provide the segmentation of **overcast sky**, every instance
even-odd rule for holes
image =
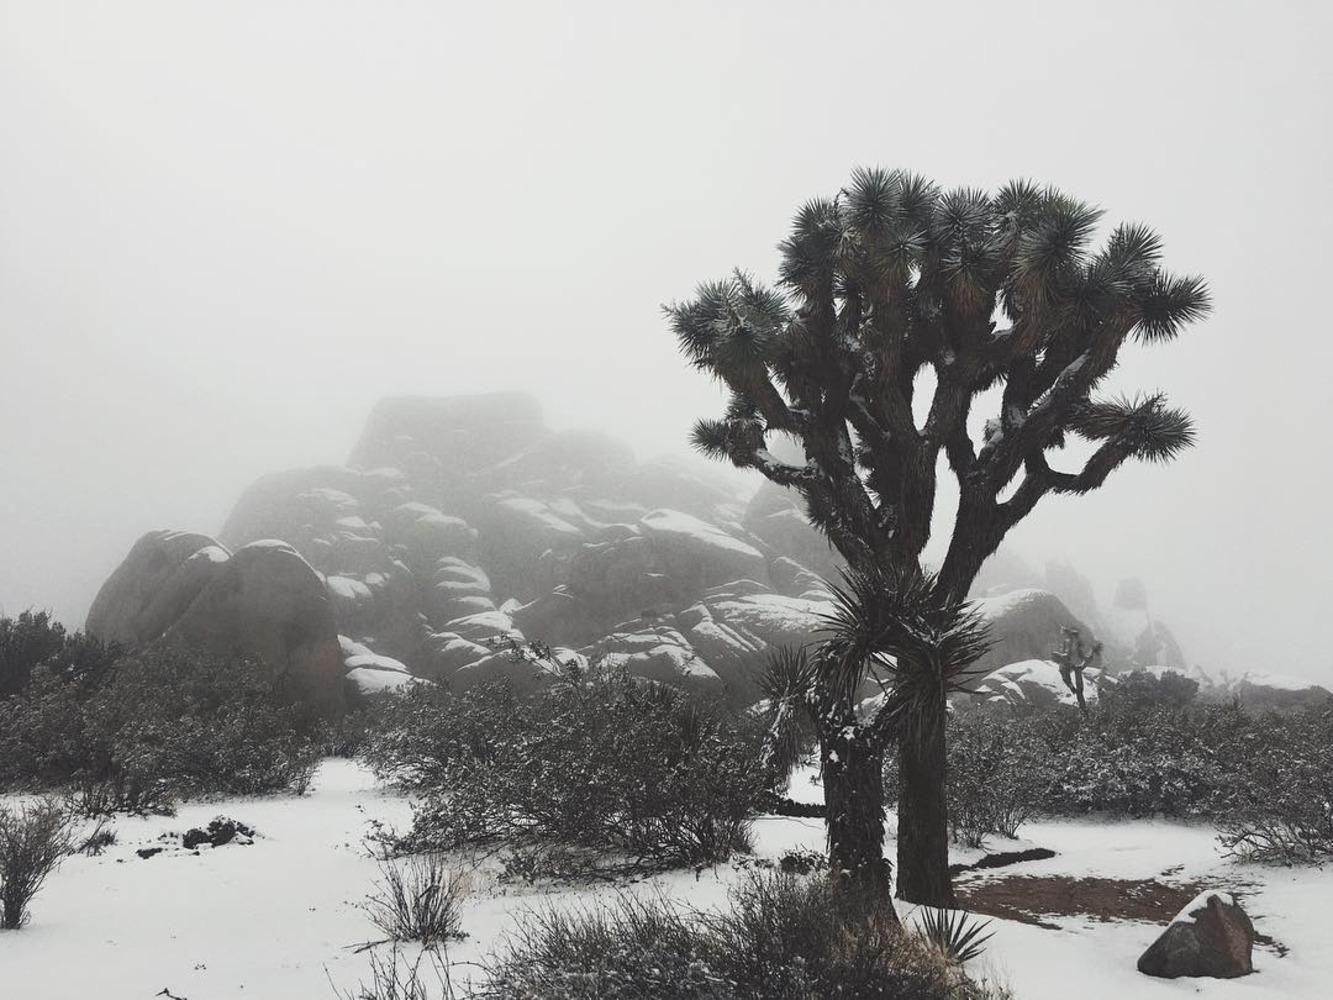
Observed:
[[[164,526],[216,531],[239,492],[260,473],[345,458],[374,399],[392,393],[448,394],[518,386],[537,392],[556,426],[596,426],[627,436],[642,456],[681,449],[691,421],[717,409],[718,391],[679,359],[658,307],[737,265],[772,277],[787,221],[803,199],[836,191],[856,165],[906,166],[950,185],[996,186],[1017,175],[1054,183],[1106,209],[1108,221],[1145,220],[1165,236],[1169,267],[1208,276],[1217,312],[1175,344],[1133,351],[1115,382],[1119,388],[1163,388],[1197,416],[1200,444],[1172,467],[1124,467],[1092,498],[1047,500],[1011,538],[1028,560],[1070,559],[1108,593],[1119,576],[1138,575],[1196,663],[1333,679],[1326,625],[1332,588],[1329,447],[1333,337],[1323,296],[1330,268],[1330,4],[1322,3],[740,3],[191,2],[0,0],[0,606],[9,614],[37,605],[79,624],[96,587],[143,531]]]

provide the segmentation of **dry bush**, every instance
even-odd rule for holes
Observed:
[[[0,929],[15,930],[21,928],[29,918],[28,907],[47,879],[75,848],[75,821],[68,810],[55,798],[45,798],[11,809],[0,806]]]
[[[685,910],[664,899],[623,895],[612,905],[571,912],[552,908],[531,914],[488,964],[489,983],[471,996],[493,1000],[518,997],[551,1000],[805,1000],[837,996],[849,1000],[993,1000],[1008,995],[1002,990],[970,979],[923,938],[896,925],[848,923],[826,879],[753,872],[732,892],[731,908],[722,912]]]
[[[380,862],[380,879],[363,906],[370,919],[389,941],[416,941],[427,947],[462,937],[460,918],[461,905],[468,888],[468,877],[459,870],[449,866],[440,854],[425,854],[404,859],[385,859]]]
[[[414,961],[409,961],[396,944],[387,957],[372,952],[370,960],[370,982],[361,982],[353,991],[334,990],[340,1000],[454,1000],[455,996],[447,963],[434,949],[423,949]]]

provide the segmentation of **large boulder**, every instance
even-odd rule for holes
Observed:
[[[257,541],[231,552],[208,536],[178,532],[154,532],[142,537],[100,590],[87,618],[86,631],[99,639],[137,645],[169,641],[254,659],[271,669],[296,696],[327,714],[343,709],[344,669],[330,593],[323,579],[295,549],[281,541]]]
[[[1248,672],[1226,688],[1227,694],[1246,707],[1258,710],[1287,711],[1306,709],[1325,709],[1333,707],[1333,693],[1326,688],[1301,678],[1294,678],[1271,672]]]
[[[344,706],[343,663],[330,595],[319,575],[293,547],[279,541],[258,541],[238,549],[219,569],[167,634],[183,640],[237,655],[256,658],[276,672],[298,697],[327,713],[337,712]]]
[[[177,531],[154,531],[146,534],[137,541],[124,560],[103,584],[91,605],[86,624],[86,632],[104,641],[142,645],[156,640],[175,624],[231,555],[225,547],[207,535]]]
[[[755,547],[716,525],[676,510],[657,509],[644,516],[638,523],[641,532],[651,542],[657,566],[690,589],[709,587],[740,579],[767,580],[767,560]]]
[[[1228,892],[1206,891],[1198,896],[1177,915],[1166,929],[1138,959],[1137,969],[1147,975],[1165,978],[1193,977],[1235,978],[1253,972],[1252,953],[1256,937],[1253,925],[1248,916]]]
[[[1050,660],[1040,659],[1029,659],[1006,665],[976,679],[968,685],[975,698],[989,705],[1007,705],[1011,707],[1045,708],[1057,705],[1075,706],[1078,699],[1063,681],[1058,664]],[[1095,668],[1088,668],[1084,673],[1084,698],[1089,704],[1098,702],[1101,671]]]
[[[1086,624],[1074,616],[1057,596],[1049,591],[1035,588],[1024,588],[999,595],[977,599],[974,604],[976,610],[990,625],[993,644],[974,667],[977,674],[985,674],[1016,662],[1047,659],[1061,646],[1063,626],[1079,629],[1085,642],[1091,642],[1096,638]]]

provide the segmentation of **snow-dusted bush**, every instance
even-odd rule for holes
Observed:
[[[847,924],[826,881],[775,874],[753,874],[733,891],[731,908],[721,912],[685,911],[662,899],[623,895],[615,904],[576,912],[550,909],[530,915],[488,964],[489,985],[473,995],[498,998],[528,997],[558,1000],[803,1000],[814,997],[891,998],[898,1000],[973,1000],[1001,995],[963,975],[922,939],[896,926]]]
[[[1154,815],[1215,820],[1224,831],[1224,844],[1235,853],[1252,858],[1303,860],[1333,856],[1333,713],[1300,712],[1255,714],[1237,706],[1195,705],[1185,701],[1143,700],[1131,695],[1109,699],[1086,718],[1073,709],[1058,708],[1025,714],[972,712],[950,719],[948,734],[948,782],[950,821],[955,837],[976,846],[988,834],[1012,836],[1030,814],[1075,815],[1094,813],[1139,817]]]
[[[460,909],[468,888],[468,879],[462,871],[449,865],[439,854],[425,854],[399,859],[387,858],[380,862],[380,879],[362,906],[372,922],[391,941],[414,941],[429,947],[461,936]]]
[[[405,848],[448,850],[484,844],[526,845],[556,843],[587,851],[589,856],[611,854],[624,865],[653,867],[711,863],[748,848],[748,822],[764,789],[757,756],[758,734],[723,706],[705,704],[676,689],[637,680],[618,670],[571,670],[535,693],[521,695],[502,683],[478,686],[461,694],[429,689],[411,690],[383,708],[364,756],[378,773],[422,794]]]
[[[168,810],[177,798],[216,794],[252,794],[305,787],[318,759],[318,747],[311,734],[313,727],[294,706],[288,705],[266,673],[250,663],[160,647],[120,660],[93,684],[73,679],[46,667],[38,668],[27,690],[0,703],[0,787],[72,788],[81,807],[89,816],[123,810],[141,812]]]
[[[946,789],[950,835],[954,842],[978,849],[990,836],[1016,837],[1020,828],[1043,809],[1053,767],[1049,749],[1027,724],[1017,719],[979,712],[950,717],[947,727],[947,760]],[[885,772],[886,791],[891,802],[897,795],[897,754],[886,755]]]
[[[1221,843],[1231,855],[1247,860],[1283,863],[1325,863],[1333,859],[1333,712],[1286,717],[1265,742],[1250,745],[1245,787],[1221,818]]]
[[[946,786],[951,834],[954,840],[972,847],[981,847],[987,836],[1016,837],[1021,826],[1038,812],[1045,783],[1041,764],[1045,756],[1045,747],[1032,734],[1017,727],[1002,727],[983,714],[953,721],[948,728],[948,766]]]
[[[67,677],[89,678],[100,675],[122,652],[118,646],[103,643],[80,632],[70,633],[46,611],[24,611],[16,618],[0,617],[0,699],[15,695],[27,688],[35,669],[40,666],[47,666]]]
[[[56,799],[46,798],[11,809],[0,805],[0,929],[14,930],[23,926],[29,917],[28,907],[49,876],[75,848],[75,822],[68,810]]]
[[[1126,712],[1142,712],[1159,708],[1182,710],[1193,702],[1199,690],[1199,682],[1174,671],[1166,671],[1159,675],[1145,670],[1136,670],[1125,674],[1104,676],[1099,684],[1100,699],[1103,709]]]

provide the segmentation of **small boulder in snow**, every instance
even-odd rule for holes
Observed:
[[[1236,978],[1253,972],[1252,953],[1256,935],[1251,920],[1230,894],[1218,891],[1206,891],[1198,896],[1180,912],[1166,929],[1138,960],[1137,969],[1147,975],[1165,978],[1194,977]]]

